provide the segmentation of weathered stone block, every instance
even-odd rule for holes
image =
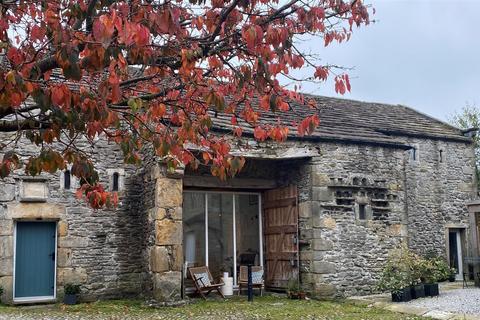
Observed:
[[[332,201],[333,199],[333,192],[327,187],[312,187],[312,200],[321,201]]]
[[[312,260],[317,261],[321,261],[325,259],[325,251],[313,251]]]
[[[0,244],[0,258],[14,257],[13,256],[13,236],[2,236],[0,239],[1,243]]]
[[[26,201],[45,201],[48,197],[48,187],[45,181],[21,181],[20,186],[20,194],[21,200]]]
[[[2,184],[2,186],[0,188],[0,202],[4,202],[13,201],[15,198],[15,185],[7,184]]]
[[[0,261],[0,276],[9,276],[13,275],[13,257],[8,257],[6,258],[1,258]]]
[[[388,186],[388,187],[390,191],[399,191],[401,190],[401,186],[400,185],[396,183],[393,183]]]
[[[326,217],[315,219],[314,220],[314,227],[323,228],[332,230],[336,228],[336,221],[334,218],[326,216]]]
[[[70,283],[83,284],[87,282],[87,273],[85,269],[80,267],[76,268],[58,268],[58,281],[59,285],[64,285],[68,283]]]
[[[183,209],[180,205],[179,207],[169,209],[168,212],[171,218],[175,220],[182,220],[183,214]]]
[[[171,271],[173,272],[159,273],[155,273],[153,276],[153,295],[156,300],[161,301],[173,301],[181,299],[181,282],[182,272]]]
[[[58,247],[61,248],[80,248],[87,247],[88,245],[88,238],[84,237],[70,236],[66,236],[68,237],[59,237],[58,240]]]
[[[150,253],[150,265],[151,271],[158,273],[169,271],[169,256],[167,248],[164,246],[155,246],[151,248]]]
[[[13,299],[13,276],[2,276],[4,277],[0,277],[0,285],[4,290],[3,294],[1,296],[1,301],[4,303],[12,303]]]
[[[166,218],[167,216],[167,212],[165,208],[156,207],[151,209],[150,210],[150,219],[153,220],[161,220]]]
[[[155,228],[156,245],[176,245],[182,244],[183,233],[182,226],[182,222],[178,221],[174,221],[169,219],[163,219],[165,220],[156,221]]]
[[[315,296],[322,299],[323,298],[334,298],[337,290],[335,286],[331,284],[323,283],[319,283],[315,284]]]
[[[58,248],[57,253],[57,263],[58,267],[71,267],[72,265],[72,250],[69,248]]]
[[[316,250],[321,251],[325,251],[332,250],[333,248],[333,242],[329,240],[318,238],[320,239],[314,239],[313,242],[313,249]]]
[[[150,179],[154,180],[155,179],[161,178],[165,178],[166,174],[166,168],[163,166],[157,165],[155,165],[151,167],[150,174]]]
[[[387,234],[393,236],[401,236],[405,235],[406,237],[406,228],[401,224],[394,224],[387,227]]]
[[[312,185],[315,186],[327,186],[330,182],[330,178],[326,174],[314,171],[313,173],[312,171]]]
[[[183,253],[183,249],[182,245],[173,245],[175,246],[171,246],[169,251],[171,258],[171,265],[170,267],[172,271],[181,271],[183,267],[183,258],[184,260]]]
[[[299,217],[302,218],[309,218],[312,216],[311,207],[311,201],[306,201],[304,202],[300,202],[299,205]]]
[[[180,179],[159,178],[156,183],[156,193],[155,202],[157,207],[178,207],[182,206],[182,180]]]
[[[59,237],[63,237],[67,236],[68,228],[68,223],[65,221],[60,221],[57,226],[58,234]]]
[[[0,236],[8,235],[12,235],[13,233],[13,220],[7,219],[9,220],[0,220]]]
[[[299,257],[300,261],[310,261],[312,260],[313,252],[311,251],[300,251]]]
[[[313,271],[314,273],[325,274],[330,274],[335,272],[335,264],[329,262],[321,261],[314,261],[313,264]]]
[[[7,207],[8,208],[7,217],[13,219],[53,219],[60,219],[64,215],[65,211],[65,207],[59,204],[43,203],[18,203],[16,204],[8,204]]]
[[[474,187],[473,188],[473,183],[460,183],[458,187],[460,191],[466,192],[470,192],[473,191]]]

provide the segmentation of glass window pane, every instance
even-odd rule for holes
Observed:
[[[209,268],[213,276],[216,280],[223,275],[222,272],[229,272],[230,276],[233,274],[233,194],[208,194],[208,246]]]
[[[183,225],[184,247],[185,262],[190,266],[205,266],[205,193],[195,193],[187,192],[184,193],[183,214]]]
[[[242,259],[244,260],[253,254],[255,255],[255,265],[260,265],[260,256],[259,223],[259,196],[257,195],[239,194],[241,195],[236,195],[236,230],[237,252],[237,266],[245,263]]]

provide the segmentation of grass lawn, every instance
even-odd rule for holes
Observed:
[[[328,302],[311,300],[307,301],[291,300],[284,298],[268,296],[264,297],[255,297],[254,303],[248,303],[244,297],[236,297],[223,301],[219,300],[199,301],[182,307],[168,308],[151,308],[144,306],[143,301],[131,300],[124,300],[104,301],[68,306],[60,304],[51,306],[31,307],[20,307],[0,306],[0,319],[132,319],[206,319],[210,320],[225,319],[326,319],[330,320],[337,319],[362,319],[369,320],[420,319],[422,318],[397,313],[348,302]]]

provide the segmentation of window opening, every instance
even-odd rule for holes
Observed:
[[[71,187],[71,174],[69,170],[65,170],[64,173],[64,188],[65,190],[69,190]]]
[[[114,172],[113,175],[112,191],[118,191],[119,189],[119,174],[118,172]]]
[[[359,208],[358,217],[359,220],[366,220],[366,205],[364,204],[359,204]]]

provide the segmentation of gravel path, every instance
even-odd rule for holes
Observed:
[[[419,307],[449,312],[471,314],[476,315],[480,315],[480,288],[467,288],[465,289],[458,289],[445,291],[441,291],[440,296],[436,297],[418,299],[405,303],[406,306]]]

